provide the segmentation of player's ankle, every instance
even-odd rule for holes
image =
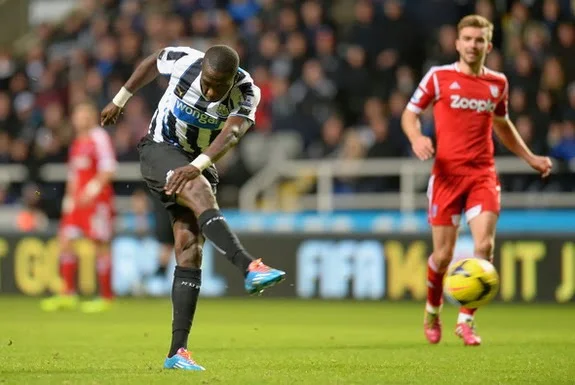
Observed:
[[[466,313],[462,312],[459,312],[458,316],[457,321],[458,324],[462,323],[466,323],[473,322],[474,318],[475,317],[471,314]]]
[[[427,303],[426,301],[426,306],[425,308],[427,313],[434,314],[438,314],[440,313],[442,309],[442,305],[433,305],[428,301]]]

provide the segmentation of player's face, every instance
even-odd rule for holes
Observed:
[[[214,71],[209,68],[203,68],[202,73],[201,80],[200,80],[202,92],[207,100],[211,102],[217,101],[223,98],[232,87],[234,80],[235,74],[224,74]]]
[[[95,112],[92,107],[82,105],[75,108],[75,109],[72,115],[72,124],[76,132],[80,133],[84,132],[97,125],[96,116]]]
[[[464,27],[459,31],[459,35],[456,41],[456,48],[462,59],[467,64],[471,65],[483,63],[488,52],[490,52],[492,48],[492,43],[489,41],[488,36],[489,32],[487,28],[469,27]]]

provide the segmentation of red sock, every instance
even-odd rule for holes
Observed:
[[[459,312],[463,314],[467,314],[468,315],[473,316],[475,312],[478,309],[471,309],[463,307],[461,307]]]
[[[106,299],[112,299],[113,297],[111,278],[111,261],[110,257],[106,256],[107,257],[98,258],[97,265],[97,274],[99,287],[101,296]]]
[[[427,277],[427,284],[428,288],[427,295],[427,304],[433,307],[437,307],[441,306],[442,302],[443,288],[443,279],[445,272],[438,272],[438,269],[434,262],[430,256],[428,260]]]
[[[76,291],[77,262],[77,258],[73,254],[69,253],[65,253],[60,256],[60,274],[64,282],[64,289],[63,294],[69,295],[70,294],[74,294]]]

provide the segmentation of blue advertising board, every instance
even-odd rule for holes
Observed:
[[[418,233],[430,231],[425,211],[417,211],[411,214],[407,214],[396,211],[342,211],[331,213],[304,212],[296,213],[247,213],[229,210],[224,212],[230,225],[235,231],[250,232],[272,232],[277,233],[300,232],[345,232],[368,233]],[[499,233],[566,233],[575,232],[575,210],[505,210],[501,212],[497,229]],[[466,231],[467,227],[462,219],[462,232]]]

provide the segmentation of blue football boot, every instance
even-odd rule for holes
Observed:
[[[164,369],[175,369],[197,371],[203,371],[206,369],[198,364],[191,358],[191,353],[184,348],[180,348],[174,356],[166,358],[164,365]]]
[[[261,259],[257,259],[250,263],[245,280],[245,289],[250,294],[259,294],[265,289],[274,285],[282,281],[285,277],[286,272],[272,268],[262,263]]]

